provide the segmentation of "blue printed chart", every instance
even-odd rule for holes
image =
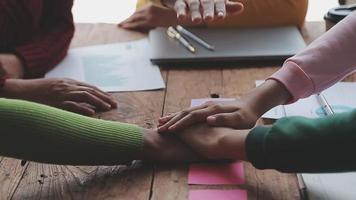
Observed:
[[[103,90],[109,92],[149,90],[166,88],[158,67],[151,64],[148,52],[150,52],[148,39],[143,39],[141,40],[105,45],[78,48],[70,50],[66,58],[57,66],[52,70],[46,74],[46,77],[58,77],[69,78],[85,82],[98,87]]]
[[[326,116],[326,115],[315,94],[307,98],[298,100],[298,101],[292,104],[281,106],[276,107],[267,112],[263,117],[264,118],[277,119],[288,116],[302,116],[310,118],[317,118]],[[348,82],[341,82],[321,92],[335,113],[349,112],[356,108],[356,83]]]

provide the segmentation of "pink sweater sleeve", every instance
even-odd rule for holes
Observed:
[[[310,96],[311,95],[319,92],[331,86],[335,83],[341,80],[356,69],[356,12],[355,12],[343,20],[322,36],[309,45],[305,50],[290,58],[284,63],[283,67],[269,78],[281,82],[289,91],[293,97],[293,101]]]

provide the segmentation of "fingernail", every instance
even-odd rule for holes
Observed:
[[[218,12],[217,16],[218,15],[220,17],[224,17],[224,13],[222,12]]]
[[[162,120],[165,120],[169,118],[171,116],[166,116],[164,117],[159,118]]]
[[[207,118],[207,121],[210,123],[215,123],[216,121],[216,117],[210,116]]]
[[[204,20],[206,21],[210,21],[214,18],[210,15],[206,15],[208,16],[204,16]]]
[[[177,17],[179,20],[184,20],[185,18],[185,16],[181,14],[178,14]]]
[[[201,18],[199,17],[195,17],[194,19],[193,17],[193,22],[196,23],[200,23],[201,22]]]

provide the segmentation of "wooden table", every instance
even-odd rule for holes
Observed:
[[[149,165],[138,162],[129,167],[121,166],[108,167],[104,166],[94,167],[90,166],[85,167],[50,165],[31,162],[23,163],[19,160],[4,157],[0,157],[0,200],[7,199],[97,199],[164,200],[187,199],[189,189],[206,188],[202,186],[187,186],[187,165]],[[209,97],[213,94],[217,94],[221,97],[232,97],[236,98],[255,87],[255,80],[265,78],[277,70],[279,66],[272,66],[241,68],[225,68],[217,66],[215,68],[173,69],[162,69],[162,75],[167,85],[166,90],[139,92],[129,92],[113,94],[120,104],[118,109],[100,115],[99,118],[135,123],[146,128],[156,127],[157,118],[164,114],[178,111],[189,106],[191,98],[202,98]],[[239,186],[211,186],[207,188],[243,188],[248,190],[249,199],[286,199],[291,200],[300,198],[296,176],[292,174],[285,174],[272,170],[261,171],[256,169],[249,163],[244,163],[246,184]],[[101,24],[79,24],[72,45],[74,47],[108,43],[131,40],[146,37],[143,34],[120,30],[113,25]],[[303,36],[308,43],[324,32],[324,23],[307,23],[302,30]]]

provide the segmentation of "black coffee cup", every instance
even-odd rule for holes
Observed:
[[[334,8],[329,10],[327,14],[324,17],[325,22],[326,20],[326,30],[328,30],[334,26],[336,24],[342,20],[347,16],[354,11],[356,11],[356,4],[351,4],[353,5],[345,5]]]

